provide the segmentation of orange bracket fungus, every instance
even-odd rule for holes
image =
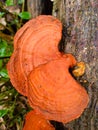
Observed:
[[[11,81],[13,85],[19,92],[25,96],[27,96],[28,85],[27,84],[27,78],[29,74],[33,69],[39,65],[43,64],[50,61],[54,59],[59,55],[58,48],[58,42],[60,41],[61,37],[62,26],[60,22],[55,18],[51,16],[40,16],[35,19],[33,19],[26,23],[16,34],[14,38],[14,51],[10,60],[8,64],[8,71]]]
[[[33,110],[34,111],[29,111],[31,112],[27,113],[26,118],[26,122],[24,127],[23,130],[55,130],[55,128],[51,125],[49,121],[45,119],[42,115]]]
[[[78,64],[75,58],[72,54],[64,54],[58,51],[58,45],[61,39],[62,33],[62,25],[60,21],[54,17],[53,16],[45,15],[41,15],[36,18],[29,21],[17,32],[14,38],[14,51],[8,63],[7,67],[10,78],[13,85],[17,90],[19,92],[23,95],[27,97],[31,107],[35,110],[30,112],[29,112],[26,117],[26,122],[24,126],[23,130],[34,130],[32,129],[41,130],[39,129],[46,130],[54,130],[54,128],[49,122],[49,120],[53,120],[65,123],[67,123],[79,117],[87,106],[89,99],[88,95],[86,91],[72,76],[68,70],[76,65],[81,66],[81,64],[78,65]],[[78,72],[78,71],[74,71],[73,74]],[[83,70],[83,74],[84,73],[84,69],[82,66]],[[80,71],[81,69],[78,70]],[[80,75],[82,74],[77,74]]]

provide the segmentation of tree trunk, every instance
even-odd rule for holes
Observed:
[[[39,15],[44,14],[49,15],[47,14],[52,14],[52,9],[53,3],[49,0],[28,0],[27,2],[27,6],[28,10],[31,14],[32,18],[33,18]]]
[[[77,79],[85,88],[88,92],[90,99],[90,101],[87,108],[81,116],[81,117],[67,124],[63,124],[65,128],[62,128],[61,124],[57,125],[60,126],[55,129],[58,130],[62,130],[68,128],[68,130],[97,130],[98,128],[98,40],[97,21],[97,11],[98,5],[97,0],[51,0],[47,0],[48,3],[46,3],[46,0],[29,0],[28,3],[28,9],[30,13],[31,11],[32,17],[35,17],[41,14],[52,14],[53,15],[62,21],[63,25],[63,34],[62,41],[60,45],[60,50],[65,52],[66,53],[72,53],[76,57],[78,61],[84,61],[86,65],[86,70],[85,74],[81,77],[77,78]],[[53,4],[53,8],[52,10],[52,6]]]
[[[62,50],[66,53],[70,53],[74,54],[78,61],[84,61],[86,65],[86,70],[85,75],[77,79],[85,87],[88,92],[90,99],[90,100],[89,104],[87,108],[80,118],[65,125],[67,127],[71,130],[97,130],[98,128],[98,39],[97,20],[97,11],[98,5],[97,0],[54,0],[53,7],[53,15],[55,16],[62,21],[64,27],[63,28],[63,35],[61,49]]]

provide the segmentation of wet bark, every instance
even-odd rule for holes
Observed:
[[[50,3],[52,6],[53,3],[53,10],[51,6],[45,6],[49,4],[49,3],[45,4],[45,0],[39,0],[33,1],[35,0],[29,0],[28,3],[28,9],[30,13],[31,11],[32,17],[35,17],[41,14],[51,14],[50,12],[47,12],[52,9],[52,16],[53,15],[62,21],[63,25],[63,35],[62,40],[60,44],[60,50],[65,52],[66,53],[72,53],[76,57],[78,61],[84,61],[86,65],[86,70],[85,74],[81,77],[77,78],[78,81],[84,86],[88,93],[90,98],[90,101],[87,108],[81,116],[81,117],[67,124],[62,124],[65,126],[60,128],[63,129],[61,130],[68,128],[68,130],[97,130],[98,128],[98,39],[97,20],[97,11],[98,5],[97,0],[54,0],[54,1]],[[55,128],[59,130],[61,129],[59,128]],[[48,8],[48,11],[45,10]],[[53,124],[56,126],[56,123]],[[47,13],[44,12],[46,11]]]

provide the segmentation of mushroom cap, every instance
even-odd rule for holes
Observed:
[[[59,20],[52,16],[48,16],[42,15],[36,18],[29,21],[17,32],[14,38],[14,51],[8,63],[7,67],[10,78],[13,85],[17,90],[19,92],[25,96],[27,96],[28,87],[27,82],[27,77],[32,70],[39,65],[43,64],[50,61],[54,59],[60,55],[60,53],[58,50],[58,45],[61,38],[62,26],[61,22]]]
[[[48,120],[44,119],[44,118],[41,114],[35,113],[37,112],[33,110],[31,111],[28,113],[27,112],[26,118],[26,122],[24,126],[23,130],[55,130],[55,128],[50,124]]]
[[[33,108],[38,112],[42,114],[46,119],[53,120],[66,123],[79,117],[87,106],[89,99],[87,93],[83,87],[73,78],[69,72],[69,68],[75,65],[76,63],[75,58],[70,54],[66,55],[68,56],[65,55],[55,60],[49,62],[43,65],[41,65],[36,68],[32,71],[28,77],[28,82],[29,86],[28,90],[29,96],[28,95],[29,102],[32,108]]]

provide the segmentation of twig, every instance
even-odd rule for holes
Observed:
[[[10,58],[10,56],[5,56],[3,57],[4,56],[0,57],[0,59],[3,59]]]
[[[6,40],[7,41],[12,41],[13,40],[13,36],[8,35],[3,33],[0,31],[0,38],[2,38]]]

